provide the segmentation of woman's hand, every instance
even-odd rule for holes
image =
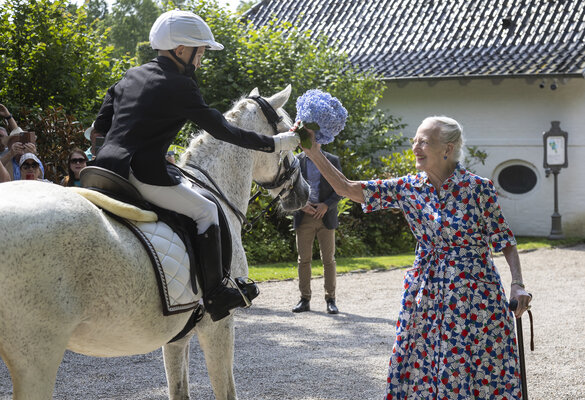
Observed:
[[[306,130],[310,135],[311,143],[312,143],[311,148],[306,148],[301,145],[302,150],[306,153],[309,158],[312,158],[312,155],[320,152],[321,145],[315,141],[315,132],[309,128],[305,128]]]
[[[513,284],[511,288],[510,299],[517,299],[518,304],[514,312],[516,318],[520,318],[524,312],[530,309],[530,304],[532,297],[525,289],[518,285]]]

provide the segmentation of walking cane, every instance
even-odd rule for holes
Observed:
[[[516,323],[520,364],[520,374],[522,390],[522,400],[528,400],[527,388],[526,375],[525,363],[524,348],[523,335],[522,322],[521,318],[516,318]],[[531,339],[530,346],[531,351],[534,351],[533,330],[533,318],[530,309],[528,309],[527,312],[529,316],[530,322]],[[515,311],[518,305],[518,301],[515,299],[511,299],[509,306],[512,311]]]

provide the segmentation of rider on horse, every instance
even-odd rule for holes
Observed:
[[[209,26],[198,16],[190,12],[176,10],[163,13],[154,23],[150,32],[150,42],[153,49],[158,50],[158,57],[141,66],[130,69],[121,80],[108,89],[94,126],[97,132],[106,134],[105,142],[98,154],[94,165],[110,170],[126,178],[134,185],[144,198],[155,205],[181,213],[195,220],[197,227],[195,243],[202,275],[203,298],[205,306],[214,321],[224,318],[232,308],[245,306],[244,296],[252,297],[258,291],[254,284],[249,284],[242,296],[237,289],[224,286],[223,278],[218,211],[216,205],[199,194],[180,173],[168,166],[165,157],[167,149],[185,123],[190,120],[216,138],[242,147],[265,152],[277,152],[295,149],[299,143],[298,135],[290,132],[279,134],[271,137],[238,128],[228,123],[219,111],[208,106],[201,95],[193,74],[200,65],[205,50],[222,50],[224,46],[215,41]]]

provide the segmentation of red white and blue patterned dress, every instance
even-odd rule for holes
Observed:
[[[365,213],[387,208],[401,208],[418,242],[414,266],[405,273],[402,303],[396,327],[396,339],[390,358],[385,400],[435,399],[462,400],[478,399],[509,400],[521,398],[520,382],[513,314],[509,309],[499,274],[493,262],[489,243],[497,251],[517,243],[501,211],[492,182],[469,172],[458,164],[453,174],[444,182],[439,196],[424,172],[395,179],[366,181],[362,182],[365,202],[362,206]]]

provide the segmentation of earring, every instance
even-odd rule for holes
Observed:
[[[444,159],[444,160],[448,160],[446,159],[448,158],[445,154]]]

